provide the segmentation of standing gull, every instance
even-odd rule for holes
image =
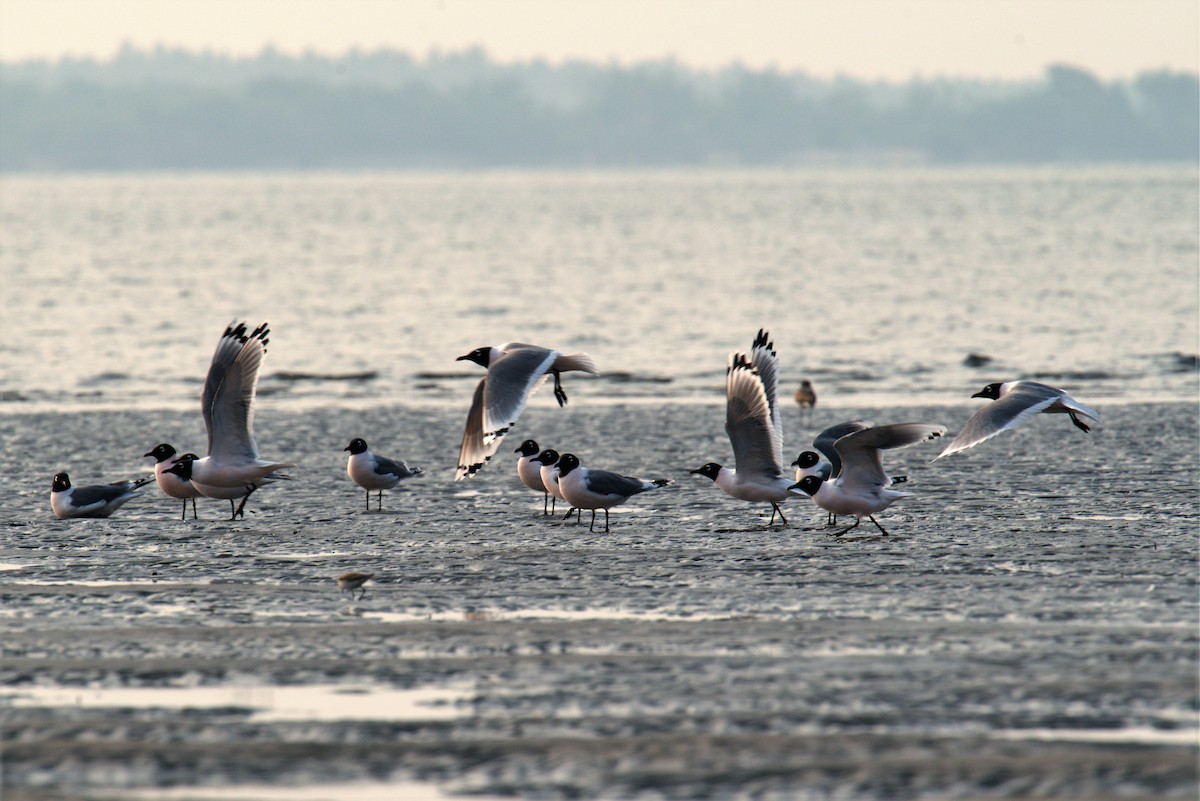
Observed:
[[[566,405],[567,396],[561,384],[560,373],[575,370],[597,375],[598,371],[591,357],[583,353],[568,355],[537,346],[518,343],[508,343],[497,347],[481,347],[456,359],[471,361],[487,369],[487,375],[477,386],[465,426],[455,480],[460,480],[477,472],[496,453],[501,440],[518,419],[529,397],[549,375],[554,377],[554,394],[560,406]]]
[[[182,519],[186,519],[188,500],[192,501],[193,519],[197,519],[195,499],[202,496],[191,481],[168,471],[179,460],[194,460],[200,458],[195,454],[178,455],[176,449],[168,443],[158,444],[152,451],[143,454],[144,457],[152,457],[156,458],[155,473],[155,480],[161,491],[171,497],[183,500]]]
[[[377,491],[378,511],[382,509],[382,490],[394,488],[401,480],[423,474],[421,468],[409,465],[402,461],[398,462],[372,453],[364,439],[355,437],[344,450],[350,452],[347,465],[347,474],[352,481],[366,490],[366,510],[369,511],[369,495],[372,490]]]
[[[551,502],[557,498],[551,494],[543,482],[541,472],[542,464],[536,460],[541,451],[536,440],[526,439],[514,452],[520,454],[516,464],[517,475],[524,485],[533,490],[544,492],[544,515],[555,513]]]
[[[1064,413],[1069,415],[1073,424],[1087,434],[1091,428],[1080,419],[1080,415],[1099,422],[1098,412],[1074,399],[1063,390],[1036,382],[1019,380],[1012,382],[989,384],[971,397],[990,399],[994,401],[975,412],[948,447],[937,458],[941,458],[973,447],[1020,423],[1037,413]]]
[[[254,402],[258,375],[268,342],[269,330],[266,322],[249,333],[245,322],[240,322],[226,327],[215,351],[202,394],[202,412],[208,434],[208,456],[190,463],[192,484],[205,496],[227,499],[230,490],[240,489],[242,500],[232,516],[243,515],[246,500],[267,478],[287,478],[276,471],[296,465],[261,459],[253,432]]]
[[[867,516],[885,536],[889,533],[872,516],[910,494],[890,489],[893,480],[883,471],[881,451],[910,446],[942,436],[947,429],[943,426],[915,423],[903,423],[864,429],[847,435],[837,440],[834,447],[841,460],[841,469],[836,478],[826,480],[817,475],[808,475],[791,486],[811,496],[818,506],[836,515],[855,515],[855,524],[832,534],[839,537],[858,526],[863,515]]]
[[[140,479],[103,484],[72,487],[68,474],[60,471],[52,478],[51,506],[54,514],[58,519],[73,518],[107,518],[128,501],[140,495],[140,488],[155,479],[149,476]]]
[[[558,464],[560,457],[559,453],[553,449],[544,449],[532,460],[539,465],[539,472],[544,487],[551,496],[551,515],[555,510],[555,503],[556,499],[566,500],[562,493],[559,483],[559,471]],[[579,512],[571,505],[563,519],[568,519],[572,512]]]
[[[594,530],[596,509],[600,508],[605,510],[605,532],[609,531],[609,508],[622,504],[635,495],[671,484],[671,479],[660,479],[648,480],[621,475],[610,471],[582,467],[579,460],[574,454],[566,453],[558,459],[559,485],[565,500],[578,509],[589,509],[593,512],[589,531]]]
[[[716,463],[708,463],[689,473],[706,476],[731,497],[752,502],[770,502],[773,510],[768,526],[773,523],[777,513],[785,526],[787,521],[778,505],[788,499],[792,479],[784,474],[782,458],[782,421],[777,402],[778,376],[778,359],[766,331],[760,329],[752,345],[750,356],[735,352],[729,358],[727,369],[727,403],[725,428],[734,452],[735,467],[731,469]]]

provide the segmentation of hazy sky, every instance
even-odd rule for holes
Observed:
[[[870,79],[906,80],[914,75],[1000,78],[1039,76],[1048,63],[1063,62],[1086,68],[1103,78],[1127,77],[1144,69],[1169,68],[1196,72],[1200,67],[1200,0],[0,0],[0,61],[68,55],[110,57],[124,41],[145,48],[160,44],[250,56],[269,44],[285,52],[341,53],[351,48],[393,47],[424,57],[431,49],[452,50],[480,44],[496,59],[509,61],[543,57],[555,62],[570,58],[627,63],[671,56],[690,66],[706,68],[741,62],[749,66],[801,69],[821,78],[840,73]]]

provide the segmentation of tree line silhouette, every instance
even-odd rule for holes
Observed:
[[[207,169],[590,167],[725,165],[765,166],[838,162],[993,163],[1196,161],[1200,159],[1200,87],[1195,73],[1146,72],[1129,81],[1103,82],[1083,69],[1051,65],[1040,80],[1005,83],[941,79],[882,84],[737,67],[711,72],[693,71],[669,61],[625,67],[580,62],[497,64],[478,48],[419,60],[398,51],[353,52],[339,58],[314,55],[288,56],[268,49],[250,60],[175,50],[126,48],[110,61],[72,60],[0,64],[0,171]]]

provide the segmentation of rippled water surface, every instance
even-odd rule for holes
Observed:
[[[1029,170],[1025,171],[72,177],[4,179],[0,255],[6,308],[0,352],[0,700],[4,799],[438,799],[445,794],[542,799],[1194,798],[1200,777],[1198,582],[1197,189],[1194,169]],[[784,450],[799,450],[818,428],[853,417],[961,425],[981,402],[968,396],[988,380],[1040,374],[1099,408],[1103,421],[1087,436],[1059,416],[1041,415],[974,450],[934,463],[935,444],[887,453],[887,470],[908,475],[912,497],[880,515],[891,537],[865,527],[836,539],[806,498],[787,502],[788,526],[768,526],[764,508],[732,500],[687,470],[730,457],[721,398],[725,357],[768,326],[780,354],[786,393],[806,375],[822,395],[811,424],[788,401]],[[152,487],[109,520],[55,521],[47,497],[54,470],[86,483],[145,474],[154,444],[204,449],[197,395],[217,336],[234,315],[273,323],[257,408],[256,429],[264,454],[297,463],[294,481],[254,494],[245,521],[229,522],[227,502],[201,500],[195,522]],[[565,377],[571,403],[559,410],[546,391],[530,404],[497,458],[470,482],[452,481],[459,436],[478,369],[453,358],[479,345],[515,339],[591,352],[606,375]],[[608,534],[541,515],[542,501],[515,479],[511,451],[526,436],[621,472],[675,481],[614,511]],[[344,446],[353,436],[426,469],[365,513],[363,493],[346,479]],[[350,569],[376,573],[361,601],[338,594],[335,577]],[[962,363],[971,351],[993,357],[987,368]]]
[[[605,375],[597,396],[702,396],[720,392],[724,356],[764,325],[776,337],[786,383],[808,375],[826,392],[952,402],[981,377],[962,362],[972,351],[992,358],[986,378],[1041,374],[1097,397],[1193,398],[1198,333],[1197,176],[1194,167],[1012,170],[581,173],[185,175],[5,178],[1,185],[0,264],[7,309],[3,325],[1,392],[32,401],[182,404],[193,400],[219,330],[233,317],[271,320],[274,332],[263,390],[307,402],[349,399],[438,402],[461,393],[441,376],[463,372],[452,359],[480,345],[524,340],[593,354]],[[298,377],[367,374],[361,381],[311,383]]]

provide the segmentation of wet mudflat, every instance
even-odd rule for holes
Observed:
[[[0,509],[4,798],[199,798],[219,787],[253,799],[284,789],[290,798],[415,797],[416,790],[534,798],[697,798],[1194,797],[1197,784],[1197,420],[1192,404],[1102,405],[1104,424],[1086,437],[1060,418],[1043,416],[967,454],[930,464],[936,445],[889,454],[888,470],[909,474],[913,497],[880,515],[890,538],[865,525],[841,538],[829,537],[823,515],[801,497],[785,505],[790,525],[767,527],[765,510],[730,499],[687,469],[730,458],[719,403],[574,404],[562,410],[532,405],[495,461],[470,483],[451,481],[461,421],[458,409],[407,408],[273,410],[256,424],[263,454],[298,462],[294,482],[253,496],[246,521],[228,522],[226,502],[200,502],[200,521],[180,521],[177,502],[150,491],[107,521],[56,521],[49,515],[49,477],[64,467],[81,483],[144,472],[140,455],[162,440],[197,448],[196,415],[156,411],[0,415],[0,478],[9,490]],[[677,481],[614,512],[609,534],[541,516],[542,500],[517,482],[509,453],[526,435],[580,455],[587,464]],[[384,496],[383,511],[363,511],[363,493],[345,478],[343,447],[353,435],[429,471]],[[961,424],[973,406],[855,411],[838,416]],[[338,594],[334,578],[348,569],[376,572],[362,601]],[[88,443],[68,464],[41,463],[64,438],[84,434]],[[787,448],[803,442],[791,426]]]

